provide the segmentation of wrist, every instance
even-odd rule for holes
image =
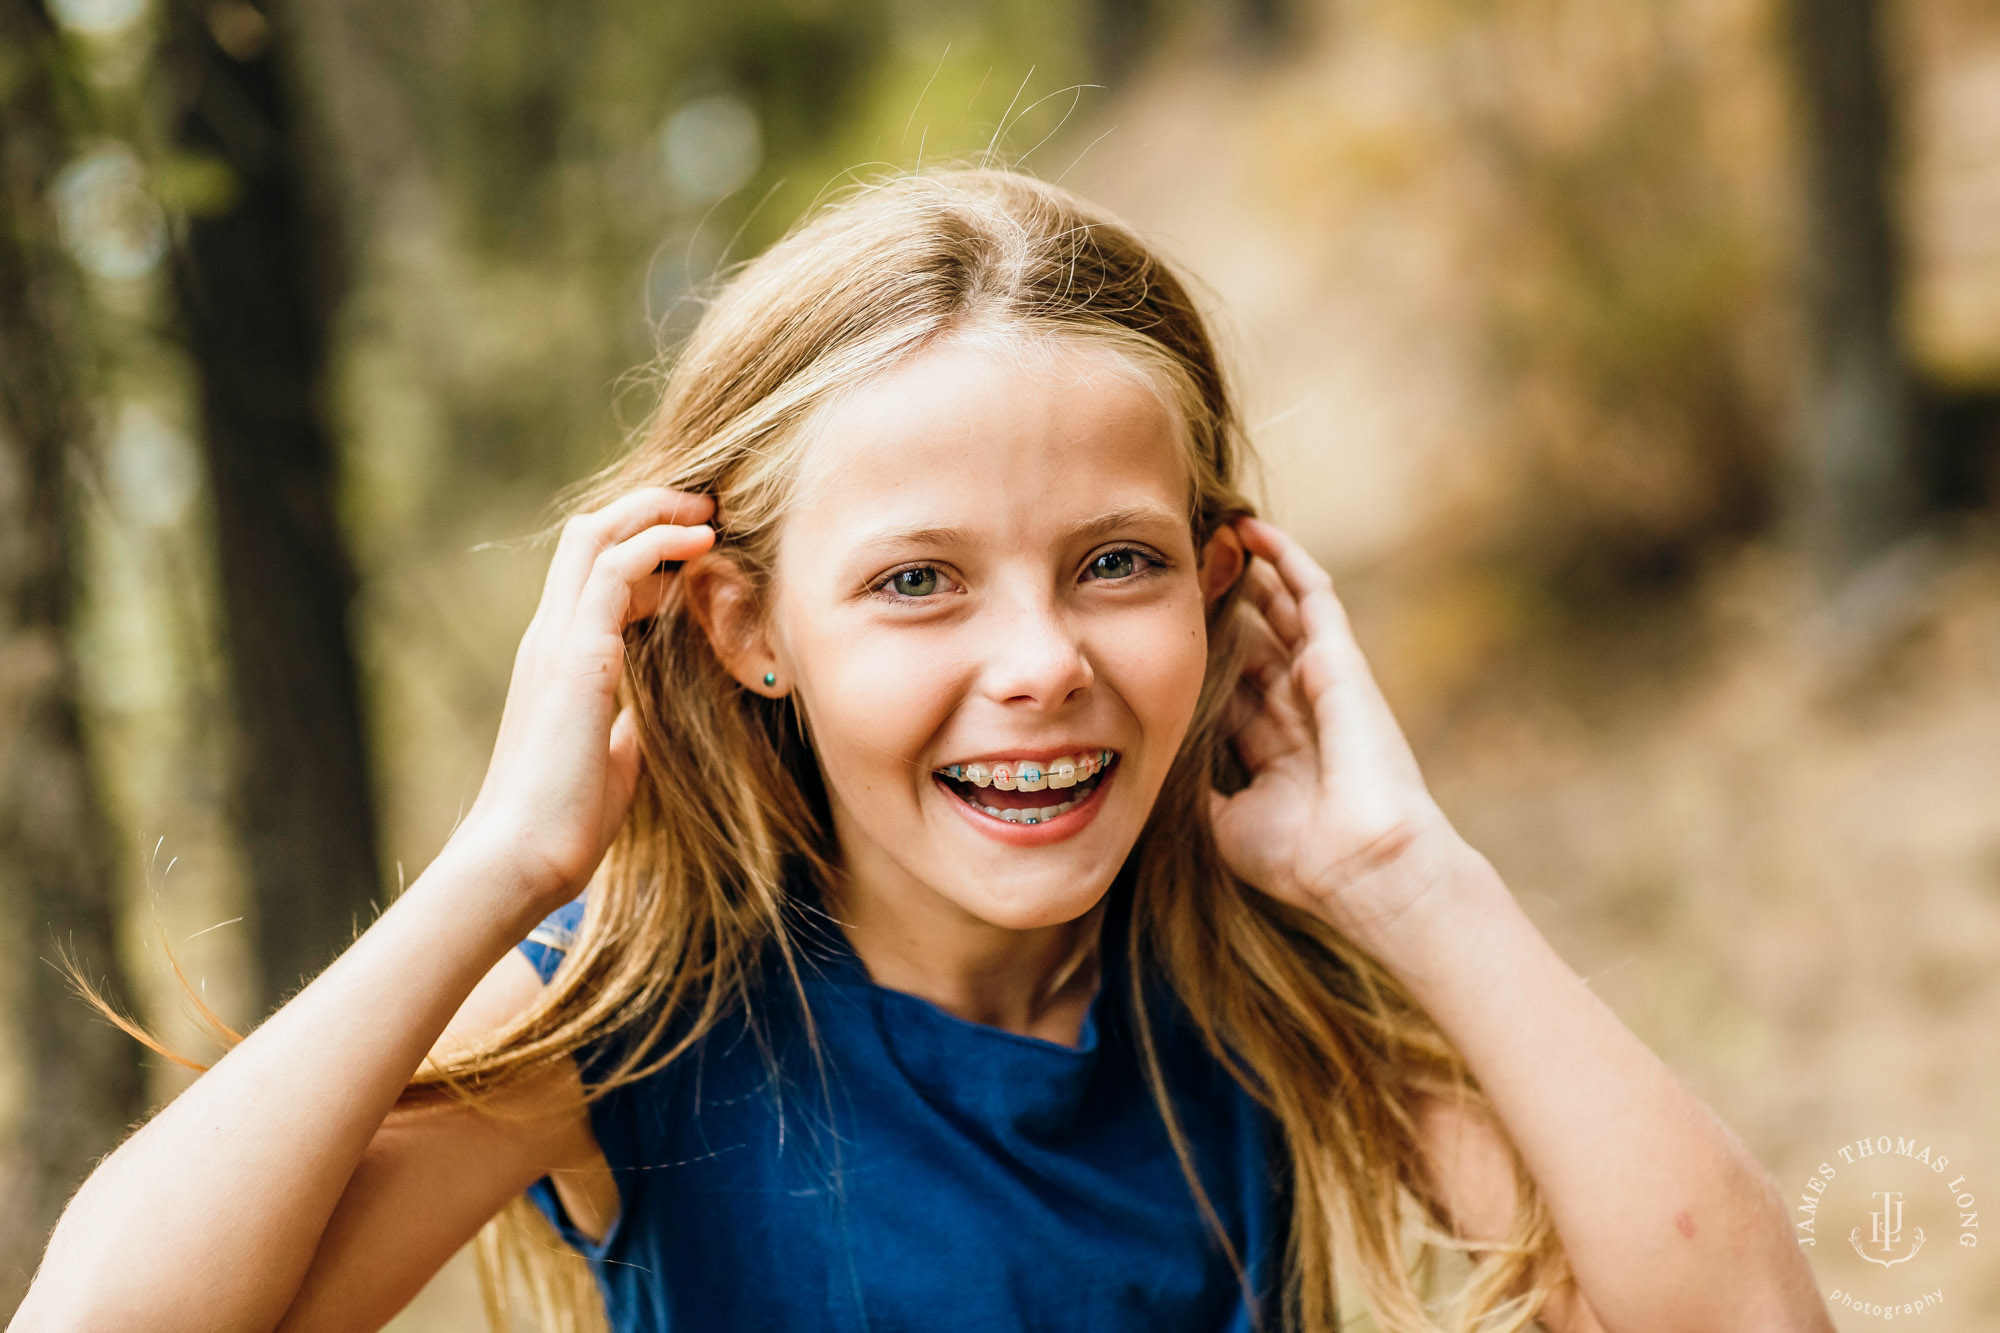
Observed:
[[[1481,928],[1476,923],[1497,907],[1513,905],[1511,894],[1489,861],[1446,824],[1411,841],[1395,855],[1369,868],[1338,896],[1347,901],[1380,904],[1373,910],[1323,910],[1323,916],[1394,974],[1404,978],[1430,970],[1425,964],[1439,956],[1452,941]],[[1323,895],[1322,900],[1330,903],[1335,895]]]
[[[478,825],[462,823],[412,888],[424,885],[426,893],[455,900],[456,905],[475,919],[489,923],[509,948],[556,908],[575,896],[576,890],[507,841],[487,834]]]

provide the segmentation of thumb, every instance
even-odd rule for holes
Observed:
[[[608,747],[607,786],[602,833],[607,843],[626,817],[635,794],[640,764],[638,726],[635,708],[629,704],[621,709],[611,728]]]

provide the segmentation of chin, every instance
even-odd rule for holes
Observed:
[[[942,896],[981,921],[1003,929],[1026,931],[1066,924],[1086,915],[1102,900],[1116,874],[1116,865],[1102,874],[1079,875],[1052,868],[1048,872],[1010,876],[1008,883],[970,891],[962,884],[954,884],[950,890],[938,890]]]

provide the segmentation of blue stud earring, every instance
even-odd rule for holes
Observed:
[[[763,682],[766,687],[770,687],[775,686],[776,680],[776,675],[772,672],[766,672],[763,678]]]

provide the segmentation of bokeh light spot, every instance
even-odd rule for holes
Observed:
[[[751,180],[763,160],[762,134],[756,112],[738,96],[721,94],[703,97],[683,104],[668,117],[661,132],[661,150],[666,176],[676,195],[689,202],[707,202],[732,192]]]
[[[128,147],[113,142],[91,150],[62,169],[51,188],[62,239],[79,263],[88,271],[106,279],[129,280],[147,275],[163,257],[167,241],[165,222],[158,204],[146,188],[144,168]]]

